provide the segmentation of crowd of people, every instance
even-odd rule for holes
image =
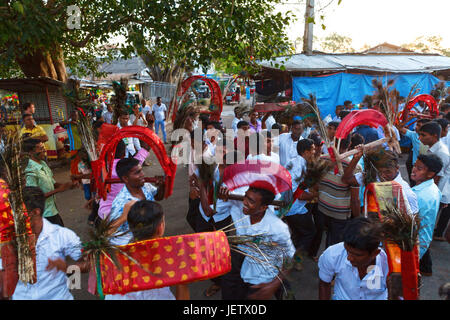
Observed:
[[[335,146],[340,154],[355,149],[354,155],[341,160],[343,171],[330,167],[317,184],[305,190],[284,215],[273,202],[283,196],[263,188],[250,185],[230,191],[222,179],[227,167],[244,160],[271,162],[284,167],[291,175],[293,192],[302,183],[310,164],[322,159],[333,160],[324,140],[333,141],[339,124],[355,107],[349,100],[342,105],[336,107],[336,114],[326,125],[327,137],[323,137],[312,120],[296,114],[289,124],[278,123],[271,112],[262,114],[252,109],[246,117],[237,107],[230,127],[224,128],[223,124],[193,110],[183,120],[182,127],[190,133],[192,152],[190,159],[200,156],[193,151],[198,147],[202,158],[224,156],[214,168],[210,179],[205,179],[205,164],[191,161],[188,170],[189,191],[187,221],[194,232],[221,230],[233,224],[235,236],[263,235],[277,244],[284,254],[280,257],[262,253],[257,257],[231,251],[231,271],[214,279],[204,293],[207,298],[221,292],[223,300],[278,299],[292,298],[288,277],[291,268],[302,271],[305,258],[318,262],[319,299],[354,300],[388,300],[387,276],[389,272],[387,256],[376,236],[362,231],[373,222],[365,215],[364,193],[366,173],[364,166],[365,144],[385,137],[384,129],[361,125]],[[37,241],[37,283],[32,285],[19,283],[12,299],[74,299],[68,289],[65,274],[68,264],[65,256],[70,256],[85,273],[89,270],[88,263],[81,258],[81,241],[74,232],[65,227],[55,203],[55,194],[78,187],[82,188],[87,207],[92,211],[87,221],[94,229],[100,220],[112,221],[112,231],[122,235],[113,238],[112,245],[120,245],[164,236],[165,227],[164,208],[157,202],[164,198],[164,179],[160,176],[154,184],[145,182],[144,167],[151,147],[138,138],[125,138],[117,145],[111,178],[119,178],[121,183],[113,184],[105,200],[97,197],[91,188],[91,171],[89,157],[83,149],[76,154],[77,160],[69,182],[56,182],[46,161],[45,142],[48,138],[44,130],[33,121],[34,104],[25,104],[23,110],[24,151],[29,157],[26,173],[25,203]],[[430,243],[434,241],[449,241],[450,195],[450,138],[448,132],[450,117],[450,104],[442,103],[437,119],[419,119],[411,127],[399,126],[394,131],[396,140],[409,139],[411,144],[407,162],[408,176],[402,175],[400,168],[402,155],[392,151],[387,142],[381,148],[382,160],[372,163],[376,169],[378,181],[395,182],[401,185],[408,212],[419,215],[422,225],[419,233],[420,257],[420,272],[422,276],[432,276],[432,265]],[[163,143],[168,142],[165,124],[168,118],[168,110],[159,97],[153,106],[149,100],[133,106],[131,114],[123,112],[118,115],[116,126],[122,128],[132,125],[148,127],[158,135],[161,127]],[[189,299],[189,285],[177,285],[174,295],[168,287],[134,292],[123,295],[106,295],[106,299]],[[96,116],[93,129],[100,132],[102,123],[113,124],[114,112],[111,105],[105,103],[103,112]],[[233,144],[228,143],[224,137],[210,132],[224,132],[231,129],[234,134]],[[77,116],[75,112],[66,124],[76,131]],[[201,141],[195,139],[194,130],[201,130]],[[231,194],[242,196],[242,200],[234,200]],[[217,200],[211,201],[211,193],[216,193]]]

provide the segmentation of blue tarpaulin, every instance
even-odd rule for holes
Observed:
[[[395,80],[394,86],[399,92],[401,96],[407,97],[413,85],[417,84],[417,88],[420,90],[418,94],[423,93],[429,94],[433,87],[441,80],[430,74],[421,73],[405,74],[397,74],[385,76],[375,76],[359,74],[339,73],[333,75],[312,77],[293,77],[293,82],[292,84],[294,101],[301,102],[301,98],[307,98],[310,93],[316,94],[317,102],[322,118],[326,117],[329,113],[333,118],[335,115],[335,107],[343,104],[345,100],[349,100],[356,104],[361,103],[365,95],[372,95],[375,89],[372,84],[373,79],[382,80],[384,85],[390,78]]]

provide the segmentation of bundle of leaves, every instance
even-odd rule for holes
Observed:
[[[319,183],[325,175],[325,174],[331,170],[333,163],[326,159],[319,159],[316,161],[308,162],[306,171],[303,180],[299,185],[302,189],[307,189],[312,187]],[[297,183],[300,181],[296,181]]]
[[[116,81],[112,82],[113,89],[115,94],[111,100],[111,101],[113,108],[113,123],[117,123],[119,117],[121,113],[126,112],[128,112],[128,107],[126,106],[127,96],[128,79],[124,78],[121,78],[120,82]]]
[[[9,196],[9,202],[13,213],[15,232],[15,243],[17,251],[18,261],[18,268],[19,280],[25,283],[34,283],[36,278],[34,267],[34,255],[33,250],[30,244],[30,237],[34,237],[30,232],[29,220],[25,208],[23,198],[23,190],[26,186],[25,169],[27,166],[29,158],[22,153],[22,140],[19,131],[9,131],[5,138],[5,148],[0,154],[0,169],[3,177],[8,185],[10,191]]]
[[[378,169],[384,167],[393,167],[397,164],[393,157],[394,155],[392,151],[387,151],[384,147],[380,146],[379,147],[368,150],[364,155],[363,159],[364,163],[364,181],[365,185],[375,182],[377,182],[378,173]]]
[[[391,241],[398,245],[403,251],[412,251],[415,245],[417,245],[419,240],[418,236],[421,228],[420,218],[418,214],[411,215],[391,205],[387,205],[385,210],[381,210],[382,217],[381,221],[372,223],[374,224],[364,231],[378,237],[384,241]]]

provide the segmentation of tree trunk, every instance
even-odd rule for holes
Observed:
[[[63,52],[59,45],[55,45],[55,48],[49,51],[39,51],[37,50],[34,52],[21,57],[16,56],[16,61],[27,78],[28,77],[32,78],[39,77],[46,77],[61,81],[65,83],[68,79],[64,61]]]

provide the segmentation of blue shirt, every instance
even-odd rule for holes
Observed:
[[[417,132],[413,131],[407,129],[404,135],[411,140],[412,146],[412,164],[414,165],[416,161],[419,154],[421,142],[419,139],[419,136]]]
[[[377,130],[369,126],[365,125],[359,125],[355,131],[355,133],[357,133],[364,137],[364,143],[367,144],[374,141],[381,139]]]
[[[419,231],[419,246],[420,259],[423,255],[427,250],[432,240],[433,233],[441,198],[441,192],[432,179],[430,179],[412,188],[413,192],[416,194],[418,201],[421,228]]]
[[[111,220],[116,220],[122,215],[125,204],[133,200],[139,201],[140,199],[133,197],[125,185],[113,201],[109,218]],[[121,234],[127,232],[129,232],[122,236],[113,237],[111,243],[117,245],[121,245],[128,244],[132,238],[132,234],[129,231],[129,227],[126,221],[117,229],[116,234]],[[154,201],[154,196],[157,192],[157,188],[149,183],[145,183],[142,189],[146,200]]]

